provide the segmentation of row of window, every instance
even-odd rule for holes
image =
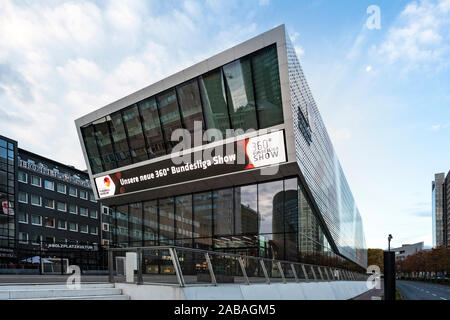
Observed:
[[[89,210],[88,208],[83,207],[79,207],[75,204],[71,204],[67,205],[67,203],[53,200],[54,199],[43,198],[40,196],[32,194],[28,195],[27,193],[20,191],[18,195],[18,200],[20,203],[29,204],[36,206],[43,206],[48,209],[55,209],[55,208],[59,211],[64,212],[68,212],[72,214],[78,214],[78,213],[82,216],[88,217],[88,216],[94,219],[98,219],[98,211],[94,209]]]
[[[93,202],[96,202],[93,192],[89,192],[85,190],[81,189],[77,189],[76,187],[70,186],[67,187],[66,184],[56,183],[56,191],[63,194],[67,194],[74,197],[79,197],[85,200],[89,200]],[[38,176],[32,175],[30,173],[30,185],[38,187],[42,187],[42,178]],[[48,190],[55,191],[55,184],[53,181],[44,179],[44,183],[43,184],[45,189]],[[28,174],[22,171],[18,171],[18,181],[24,183],[28,183]]]
[[[203,133],[207,129],[217,129],[222,136],[211,138],[211,141],[226,138],[228,129],[242,130],[267,128],[283,123],[283,116],[280,80],[276,45],[271,45],[250,55],[237,60],[126,108],[109,115],[81,128],[82,133],[91,168],[94,174],[154,158],[162,155],[169,154],[178,141],[172,141],[172,134],[176,129],[183,128],[192,133]],[[195,127],[195,122],[202,123],[202,128]]]
[[[56,238],[51,236],[44,236],[36,234],[30,237],[28,233],[26,232],[19,232],[19,237],[18,239],[19,243],[24,244],[29,244],[31,240],[31,245],[38,245],[45,242],[45,243],[50,244],[58,243],[73,244],[87,244],[89,243],[85,241],[81,241],[70,239],[60,239],[56,240]]]
[[[50,228],[57,228],[61,230],[67,230],[75,232],[88,233],[94,235],[98,235],[98,227],[94,226],[90,226],[90,227],[86,224],[79,224],[75,222],[68,222],[65,220],[58,219],[56,225],[56,219],[53,217],[49,217],[45,216],[45,217],[39,215],[31,214],[31,224],[35,226],[42,226]],[[18,215],[18,222],[24,224],[29,224],[28,218],[28,214],[20,213]]]

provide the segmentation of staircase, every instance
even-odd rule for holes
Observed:
[[[0,300],[129,300],[128,296],[122,294],[122,290],[114,287],[114,284],[104,283],[93,283],[91,284],[81,284],[81,289],[71,289],[67,288],[66,284],[36,284],[32,285],[28,284],[22,284],[0,285]]]

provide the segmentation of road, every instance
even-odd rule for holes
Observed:
[[[450,286],[437,284],[427,283],[416,281],[412,281],[396,280],[396,286],[399,291],[404,298],[408,300],[450,300]]]

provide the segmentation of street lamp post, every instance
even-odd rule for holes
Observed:
[[[392,239],[393,238],[391,234],[389,234],[388,239],[388,250],[390,253],[390,243]]]

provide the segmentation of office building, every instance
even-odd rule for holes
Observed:
[[[424,242],[418,242],[420,243],[410,244],[403,244],[401,247],[397,248],[393,248],[390,250],[395,252],[396,261],[397,260],[404,260],[407,256],[412,255],[420,251],[424,250]]]
[[[292,44],[282,25],[95,111],[75,121],[91,181],[95,188],[95,196],[112,210],[110,245],[124,247],[133,246],[174,245],[288,260],[338,265],[359,269],[366,267],[366,250],[362,220],[346,179],[304,75]],[[178,143],[177,135],[182,136],[182,144]]]

